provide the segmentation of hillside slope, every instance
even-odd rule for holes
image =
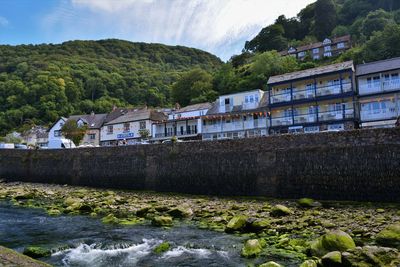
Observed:
[[[194,68],[200,68],[211,72],[222,64],[220,59],[209,53],[196,49],[178,46],[170,46],[159,44],[133,43],[131,42],[112,39],[97,41],[72,41],[61,44],[25,45],[14,46],[0,45],[0,135],[26,124],[44,124],[54,121],[57,117],[80,113],[97,112],[108,112],[113,105],[140,105],[159,106],[172,104],[170,97],[170,86],[180,77],[182,73]]]

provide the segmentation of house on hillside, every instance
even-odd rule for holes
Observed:
[[[249,137],[266,136],[268,127],[267,110],[268,98],[264,91],[260,90],[253,90],[251,91],[243,92],[227,95],[220,96],[217,100],[203,117],[202,136],[202,140],[211,140],[232,139]]]
[[[167,120],[167,117],[164,113],[145,107],[144,108],[128,109],[116,109],[107,116],[100,132],[100,142],[102,146],[112,146],[124,144],[134,144],[142,139],[142,135],[141,132],[147,131],[150,138],[152,135],[152,125],[157,122]]]
[[[56,143],[60,140],[65,139],[65,138],[62,134],[61,130],[64,124],[69,120],[75,120],[79,126],[87,125],[87,130],[80,144],[98,146],[100,143],[100,129],[107,115],[108,114],[96,114],[92,112],[91,114],[79,115],[73,115],[68,118],[62,117],[58,120],[49,128],[48,133],[48,144]],[[78,143],[74,145],[79,145]]]
[[[47,141],[48,135],[47,130],[45,127],[39,126],[35,126],[30,129],[24,132],[21,136],[23,140],[23,142],[32,147],[46,147],[47,145],[48,139]]]
[[[359,92],[359,98],[361,127],[365,128],[380,127],[394,127],[397,119],[400,115],[400,58],[390,59],[358,65],[356,71],[357,81]]]
[[[307,133],[323,131],[338,131],[357,128],[359,120],[358,115],[355,83],[354,66],[352,61],[341,63],[270,77],[268,82],[269,96],[270,124],[270,134],[303,132]]]
[[[196,140],[201,139],[202,129],[202,121],[201,117],[204,116],[211,107],[211,103],[201,103],[183,107],[185,108],[176,108],[168,112],[167,111],[168,119],[163,121],[154,122],[152,126],[152,140],[159,141],[170,139],[174,136],[180,139],[189,140]]]
[[[315,60],[323,59],[323,58],[336,56],[351,48],[351,38],[349,34],[345,36],[337,37],[331,39],[327,38],[322,42],[313,43],[311,44],[298,47],[290,47],[288,50],[279,52],[282,56],[293,56],[301,60],[305,59],[308,56]]]

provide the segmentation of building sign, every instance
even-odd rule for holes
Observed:
[[[117,137],[119,139],[123,139],[132,138],[134,137],[134,133],[125,133],[121,134],[118,134]]]

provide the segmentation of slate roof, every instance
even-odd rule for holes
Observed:
[[[175,113],[180,113],[192,111],[207,109],[210,109],[212,106],[212,104],[208,102],[204,103],[202,103],[190,105],[176,110]]]
[[[348,62],[344,62],[325,66],[295,72],[283,74],[284,75],[271,76],[268,81],[268,84],[273,84],[288,81],[305,78],[311,77],[319,75],[326,74],[338,71],[349,69],[354,69],[353,61],[346,61]]]
[[[296,53],[304,51],[308,51],[313,49],[316,48],[320,48],[324,46],[323,42],[318,42],[298,47],[293,47],[296,49]],[[330,45],[336,44],[342,42],[349,42],[351,41],[351,37],[350,35],[347,35],[343,36],[329,39],[333,42]],[[289,49],[286,50],[278,52],[283,56],[290,54],[288,52]]]
[[[81,119],[82,120],[88,125],[89,129],[100,129],[104,122],[105,117],[106,119],[107,114],[95,114],[91,113],[93,114],[77,115],[73,115],[68,118],[68,120],[72,120],[70,119],[77,121]]]
[[[159,121],[166,120],[167,116],[163,113],[152,109],[144,108],[140,108],[142,109],[137,109],[129,110],[123,115],[121,115],[116,118],[105,123],[104,122],[105,125],[116,124],[135,121],[142,120],[147,120],[149,119],[153,121]]]
[[[400,69],[400,57],[396,57],[398,58],[395,58],[384,60],[369,63],[361,64],[356,66],[356,76],[361,76],[376,73],[393,70],[398,69]]]

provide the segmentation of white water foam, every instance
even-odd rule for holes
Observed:
[[[190,249],[180,246],[178,246],[178,247],[170,251],[165,252],[162,258],[168,259],[170,258],[179,257],[183,254],[185,253],[195,255],[196,257],[203,258],[207,258],[213,253],[209,250],[205,249]]]
[[[86,244],[82,244],[75,248],[65,250],[54,253],[53,257],[64,253],[65,255],[62,261],[65,266],[73,266],[77,265],[82,266],[107,266],[111,262],[118,259],[119,265],[123,265],[129,264],[129,266],[135,266],[140,259],[151,253],[153,247],[161,241],[143,239],[143,243],[135,245],[119,245],[116,247],[109,247],[105,249],[98,248],[97,244],[88,245]]]

